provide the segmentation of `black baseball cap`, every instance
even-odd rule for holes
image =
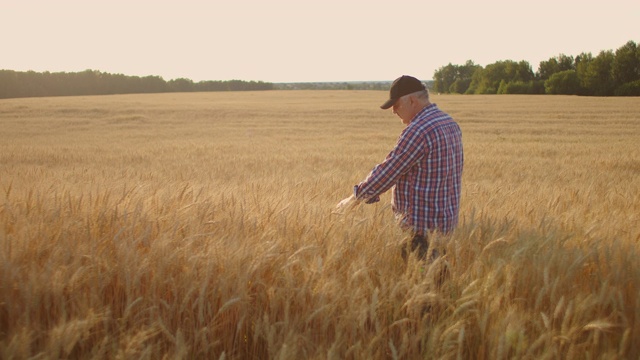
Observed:
[[[390,90],[390,98],[382,106],[381,104],[381,109],[388,109],[393,106],[398,99],[403,96],[422,90],[427,90],[423,83],[419,80],[411,76],[403,75],[395,80],[392,84]]]

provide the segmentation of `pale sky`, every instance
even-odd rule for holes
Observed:
[[[450,63],[461,65],[469,59],[482,66],[502,60],[528,61],[536,72],[539,62],[561,54],[574,56],[589,51],[595,56],[602,50],[615,50],[630,40],[640,44],[640,0],[610,0],[603,2],[576,0],[548,0],[528,1],[506,0],[440,0],[236,0],[183,0],[177,1],[115,0],[103,1],[81,0],[0,0],[0,69],[23,71],[77,72],[88,69],[139,76],[158,75],[165,79],[188,78],[195,81],[236,79],[275,82],[356,81],[392,80],[405,73],[426,80],[432,79],[435,70]]]

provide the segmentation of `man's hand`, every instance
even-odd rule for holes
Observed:
[[[346,211],[351,210],[354,206],[358,204],[359,201],[358,201],[353,194],[349,197],[344,199],[337,204],[336,208],[336,212],[339,213],[343,213]]]

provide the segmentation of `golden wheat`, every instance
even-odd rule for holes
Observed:
[[[447,256],[426,268],[412,258],[406,266],[398,254],[404,236],[393,221],[386,194],[381,203],[357,208],[344,216],[332,213],[333,207],[390,150],[403,126],[394,116],[377,108],[386,95],[381,91],[270,92],[139,95],[1,100],[0,107],[0,358],[275,358],[359,359],[382,358],[584,358],[637,358],[640,354],[640,271],[637,265],[640,204],[640,99],[631,98],[594,98],[538,96],[434,96],[433,100],[459,120],[465,140],[465,167],[460,230],[446,240]],[[449,268],[449,277],[440,287],[437,282],[442,267]]]

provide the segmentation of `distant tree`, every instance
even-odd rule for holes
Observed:
[[[43,96],[46,92],[46,81],[43,74],[32,71],[28,71],[24,73],[20,73],[18,76],[20,83],[21,92],[22,92],[28,96]]]
[[[612,66],[614,59],[614,53],[610,50],[608,51],[602,51],[594,58],[588,62],[586,71],[584,73],[580,72],[581,83],[588,95],[597,96],[610,96],[614,94],[615,84],[612,77]]]
[[[191,91],[267,90],[273,89],[273,84],[263,82],[234,80],[230,81],[210,81],[194,84],[192,80],[181,78],[167,82],[159,76],[126,76],[122,74],[111,74],[93,70],[86,70],[81,72],[71,73],[62,72],[52,73],[47,72],[41,73],[32,71],[22,72],[17,72],[10,70],[0,70],[0,98],[32,97],[37,96],[60,96],[147,93],[156,93],[170,91],[180,92]]]
[[[640,59],[638,47],[635,42],[630,41],[616,50],[614,60],[612,64],[612,76],[616,86],[619,86],[633,81],[640,80]]]
[[[588,70],[590,65],[593,60],[593,57],[591,53],[581,53],[580,55],[576,56],[575,61],[575,67],[576,73],[580,81],[580,84],[582,91],[580,95],[591,95],[589,87],[587,85],[586,80],[588,76]]]
[[[498,94],[544,94],[544,86],[540,90],[536,85],[536,81],[532,80],[527,82],[519,81],[515,81],[507,83],[506,81],[502,81],[498,90]]]
[[[470,79],[473,75],[473,73],[479,68],[483,68],[479,65],[477,65],[471,60],[467,60],[464,65],[458,67],[458,75],[460,79]]]
[[[527,83],[534,80],[534,74],[529,63],[525,61],[517,62],[510,60],[506,60],[487,65],[484,69],[475,71],[470,86],[466,93],[485,94],[494,94],[506,91],[508,84],[517,82],[522,83]]]
[[[104,83],[105,93],[110,94],[122,94],[130,92],[128,88],[127,81],[127,76],[120,74],[108,74],[103,77]]]
[[[568,56],[564,54],[561,54],[556,57],[551,58],[546,61],[541,61],[539,65],[538,78],[545,80],[549,79],[552,75],[558,72],[575,69],[574,60],[573,56]]]
[[[17,79],[16,72],[11,70],[0,70],[0,98],[9,98],[13,95],[18,93],[17,89],[18,85]]]
[[[188,92],[193,91],[194,87],[194,84],[192,80],[184,78],[176,78],[178,79],[173,79],[167,82],[167,87],[168,91],[173,92]]]
[[[471,83],[471,77],[463,79],[458,79],[450,86],[448,91],[449,93],[464,94],[468,89]]]
[[[440,93],[459,93],[461,94],[466,92],[472,80],[473,73],[482,66],[474,64],[472,60],[468,60],[464,65],[454,65],[450,63],[447,65],[436,70],[434,74],[434,81],[433,90]]]
[[[244,91],[251,90],[251,88],[250,83],[244,81],[238,80],[231,80],[226,82],[228,92],[229,91]]]
[[[545,87],[544,85],[545,81],[537,79],[538,80],[533,80],[530,84],[531,94],[545,94]]]
[[[624,84],[616,89],[614,94],[617,96],[640,96],[640,80],[636,80],[638,81],[635,81]]]
[[[475,65],[473,61],[467,60],[465,64],[457,67],[457,77],[453,84],[452,84],[450,88],[450,92],[454,93],[463,94],[467,91],[471,83],[475,71],[483,68],[479,65]]]
[[[470,59],[464,66],[449,64],[436,70],[434,74],[434,91],[446,93],[485,94],[569,94],[603,96],[621,95],[631,96],[637,92],[638,80],[640,80],[640,47],[633,41],[629,41],[614,53],[610,50],[602,51],[595,57],[590,53],[581,53],[575,57],[562,53],[545,61],[541,61],[537,71],[533,72],[528,62],[524,61],[517,62],[510,60],[496,62],[485,67],[477,66]]]
[[[534,79],[534,74],[529,63],[526,61],[515,62],[513,61],[505,61],[505,79],[507,83],[512,82],[528,82]]]
[[[507,83],[504,79],[502,81],[501,79],[497,92],[497,94],[507,94]]]
[[[448,65],[441,67],[435,71],[434,76],[434,91],[441,93],[448,93],[451,86],[456,80],[457,74],[457,69],[453,64],[449,63]]]
[[[482,93],[489,94],[496,94],[499,87],[500,82],[506,78],[506,65],[504,61],[499,61],[492,64],[487,65],[484,70],[483,75],[483,89]]]
[[[471,82],[465,94],[476,94],[480,93],[479,89],[478,89],[482,81],[483,76],[484,72],[484,68],[480,67],[479,68],[475,70],[474,74],[472,75]]]
[[[488,65],[481,71],[474,73],[474,76],[470,85],[470,89],[474,89],[474,93],[479,94],[496,94],[500,85],[500,83],[505,77],[505,69],[504,62],[499,61]]]
[[[539,63],[538,76],[540,79],[545,80],[549,79],[551,75],[552,75],[557,72],[558,72],[558,66],[557,59],[553,58],[548,59],[550,60],[542,61]]]
[[[68,91],[73,95],[97,95],[102,93],[99,91],[100,73],[101,72],[88,69],[81,72],[67,74],[67,81]]]
[[[566,70],[564,71],[558,72],[552,75],[549,79],[545,81],[545,89],[547,94],[554,94],[575,95],[580,92],[580,82],[578,78],[575,70]]]
[[[573,56],[569,56],[564,54],[560,54],[558,57],[558,61],[559,71],[574,70],[575,70],[575,60]]]
[[[578,68],[588,63],[593,60],[593,56],[590,52],[588,53],[583,52],[576,56],[574,61],[575,65],[574,64],[574,69],[578,70]]]
[[[162,77],[158,76],[148,76],[141,78],[141,90],[145,93],[158,93],[166,91],[166,83]]]

